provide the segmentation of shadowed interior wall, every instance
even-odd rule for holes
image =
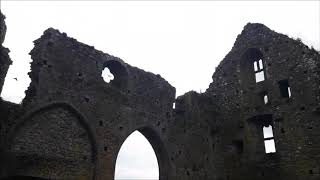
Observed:
[[[23,121],[22,123],[17,125],[16,132],[13,136],[11,147],[11,152],[14,153],[16,162],[19,166],[15,170],[15,174],[20,174],[40,177],[48,179],[59,179],[63,178],[74,179],[92,179],[94,170],[94,156],[92,150],[92,144],[90,141],[89,134],[75,115],[66,109],[59,107],[39,111]]]

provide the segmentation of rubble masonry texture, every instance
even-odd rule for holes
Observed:
[[[248,23],[236,40],[232,49],[221,62],[212,77],[212,82],[205,93],[189,92],[175,99],[175,88],[159,75],[153,74],[131,66],[118,58],[94,49],[50,27],[38,40],[34,41],[35,47],[30,53],[32,59],[30,77],[32,81],[21,104],[16,104],[0,100],[0,178],[7,179],[78,179],[113,180],[117,155],[122,144],[133,131],[138,130],[149,140],[159,161],[159,180],[320,180],[320,56],[318,52],[309,48],[300,41],[292,39],[285,35],[274,32],[264,25]],[[2,46],[6,29],[3,16],[1,13],[1,28],[0,93],[11,61],[8,54],[9,50]],[[276,153],[265,153],[264,140],[262,127],[272,125],[276,149]],[[258,58],[263,60],[265,81],[255,83],[253,63]],[[103,79],[101,73],[106,66],[116,78],[107,84]],[[284,81],[290,86],[292,97],[282,97],[281,85]],[[269,102],[265,105],[262,97],[267,94]]]

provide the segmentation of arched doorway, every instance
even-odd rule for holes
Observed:
[[[115,175],[114,180],[126,179],[142,179],[159,180],[159,167],[157,157],[155,152],[152,146],[145,136],[136,130],[128,136],[122,145],[119,151],[116,162],[115,171]]]

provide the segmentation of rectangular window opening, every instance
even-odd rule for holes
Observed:
[[[264,126],[263,129],[264,141],[265,149],[265,153],[275,153],[276,151],[274,139],[272,126],[270,124],[268,127]]]
[[[261,72],[256,72],[255,75],[256,83],[260,82],[265,80],[264,73],[264,71],[259,71]]]
[[[265,153],[269,154],[270,153],[275,153],[276,151],[274,139],[269,139],[271,140],[266,140],[264,141],[265,147]]]
[[[288,96],[290,99],[291,95],[291,90],[289,86],[288,88]]]
[[[259,69],[262,70],[264,69],[263,64],[263,62],[261,58],[259,61]]]
[[[258,71],[258,64],[256,60],[254,63],[254,70],[255,72]]]
[[[268,127],[264,126],[263,129],[264,139],[269,138],[273,138],[273,132],[272,127],[270,124]]]
[[[291,90],[289,85],[288,80],[282,80],[278,82],[281,96],[285,98],[290,98],[291,96]]]

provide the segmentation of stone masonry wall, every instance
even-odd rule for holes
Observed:
[[[320,147],[317,142],[320,136],[320,54],[299,41],[273,31],[261,24],[252,24],[248,23],[237,38],[233,48],[220,63],[212,77],[213,81],[205,93],[189,92],[175,99],[175,88],[159,75],[155,75],[127,64],[121,59],[94,49],[52,28],[47,29],[39,39],[34,41],[35,47],[30,53],[32,59],[30,76],[32,80],[22,104],[18,105],[0,100],[0,179],[28,178],[55,179],[80,179],[113,180],[117,155],[122,144],[131,133],[138,129],[150,142],[158,159],[160,180],[302,180],[318,180],[320,176]],[[276,153],[265,153],[263,127],[272,125]],[[9,51],[1,46],[1,88],[8,68],[11,62],[8,55]],[[254,62],[262,59],[264,80],[256,83]],[[108,83],[100,76],[106,67],[114,76],[114,80]],[[4,16],[1,15],[1,44],[4,38]],[[265,94],[268,98],[268,103],[264,103]],[[290,86],[290,96],[286,91]]]
[[[220,106],[218,112],[217,121],[221,121],[218,128],[220,133],[216,133],[215,138],[221,139],[220,150],[215,151],[218,159],[214,160],[215,164],[221,162],[226,170],[215,172],[220,175],[222,179],[319,179],[319,173],[319,146],[315,143],[320,136],[319,131],[319,101],[319,53],[298,41],[289,38],[285,35],[276,33],[261,24],[247,24],[242,32],[238,37],[231,51],[220,64],[213,76],[213,81],[206,93],[213,97],[217,97],[216,101]],[[264,152],[263,125],[272,125],[276,149],[276,153],[267,154]],[[261,53],[264,66],[265,80],[256,84],[252,59],[258,53]],[[292,93],[290,98],[282,97],[279,84],[283,79],[288,81]],[[263,94],[268,94],[269,103],[264,104]]]

